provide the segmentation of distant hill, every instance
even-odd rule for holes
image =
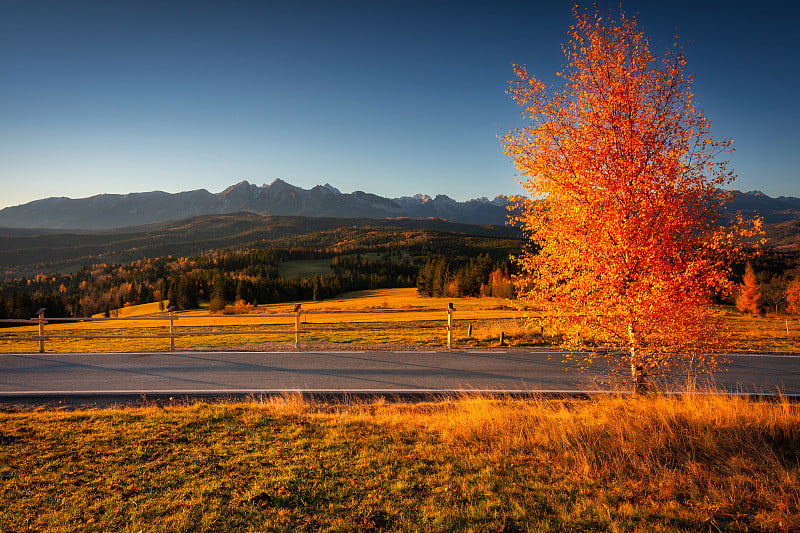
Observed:
[[[127,194],[103,194],[87,198],[75,199],[61,197],[47,198],[0,210],[0,228],[33,228],[98,230],[141,225],[204,215],[248,212],[265,215],[379,219],[400,217],[419,218],[440,218],[459,223],[504,225],[507,217],[507,197],[499,196],[491,201],[485,198],[459,202],[441,194],[434,198],[424,195],[391,199],[360,191],[345,194],[329,184],[322,185],[306,190],[278,179],[267,186],[259,186],[243,181],[215,195],[203,189],[173,194],[159,191]]]
[[[769,239],[768,246],[772,248],[786,252],[794,252],[796,253],[800,251],[800,218],[795,219],[773,224],[768,224],[765,228],[766,235]]]
[[[459,224],[437,219],[380,219],[317,217],[264,216],[251,213],[234,213],[219,215],[205,215],[178,221],[94,232],[78,232],[26,231],[16,235],[0,234],[0,277],[27,275],[40,272],[71,272],[86,264],[111,263],[127,263],[143,259],[170,256],[177,257],[195,255],[209,250],[239,247],[301,248],[318,250],[335,248],[342,252],[375,245],[398,244],[405,242],[421,242],[446,235],[457,241],[483,239],[512,250],[517,248],[522,234],[519,230],[503,226]]]

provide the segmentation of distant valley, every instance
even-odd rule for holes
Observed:
[[[199,216],[175,222],[156,223],[134,228],[88,232],[16,231],[14,235],[0,235],[0,318],[26,318],[43,306],[54,316],[89,316],[95,313],[167,299],[181,309],[196,308],[202,300],[223,304],[238,301],[263,303],[330,298],[352,290],[415,286],[420,271],[427,272],[423,286],[436,296],[447,288],[455,295],[475,296],[496,290],[509,294],[508,258],[522,249],[521,231],[510,226],[457,224],[439,219],[383,219],[273,216],[242,212],[230,214]]]
[[[107,263],[124,264],[136,261],[168,256],[179,257],[196,255],[211,250],[237,248],[302,249],[324,251],[331,255],[361,251],[375,247],[414,247],[427,242],[448,242],[430,249],[451,255],[462,244],[477,240],[487,243],[481,245],[483,251],[503,255],[519,248],[521,232],[514,228],[495,225],[474,225],[454,223],[439,219],[375,219],[353,218],[274,216],[240,212],[221,215],[204,215],[172,222],[156,223],[135,227],[97,231],[12,230],[0,233],[0,278],[34,274],[40,272],[72,272],[84,265]]]

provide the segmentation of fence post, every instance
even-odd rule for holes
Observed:
[[[299,350],[300,348],[300,332],[301,316],[300,309],[301,305],[297,304],[294,309],[295,317],[295,348]]]
[[[448,329],[447,338],[447,348],[452,350],[452,321],[454,308],[452,302],[449,302],[447,311],[448,317],[447,331]]]
[[[37,311],[38,321],[38,329],[40,340],[40,346],[39,353],[45,353],[44,338],[44,315],[46,308],[42,308]]]
[[[169,326],[170,340],[170,351],[175,351],[174,336],[174,319],[172,311],[176,309],[175,306],[170,306],[167,310],[169,314],[169,318],[170,322]]]

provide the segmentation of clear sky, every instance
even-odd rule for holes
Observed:
[[[520,111],[505,94],[512,62],[526,65],[531,73],[550,82],[565,61],[561,51],[572,18],[570,1],[536,2],[337,1],[231,2],[0,0],[0,208],[50,196],[84,197],[96,194],[163,190],[168,192],[204,188],[216,193],[243,179],[260,185],[279,178],[305,188],[328,182],[345,192],[361,190],[392,197],[421,193],[448,195],[459,200],[519,192],[497,136],[520,124]],[[659,50],[671,45],[676,31],[687,46],[688,68],[694,75],[697,100],[712,122],[713,136],[735,140],[732,167],[739,175],[734,188],[800,197],[800,121],[799,2],[630,1],[622,3]]]

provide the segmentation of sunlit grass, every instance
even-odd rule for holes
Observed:
[[[800,529],[800,406],[784,402],[765,403],[726,397],[689,395],[682,397],[606,397],[585,401],[522,400],[461,397],[439,403],[405,404],[375,403],[315,404],[296,397],[269,399],[248,404],[67,412],[0,413],[0,530],[75,531],[288,531],[587,531],[791,531]]]
[[[738,350],[747,351],[768,351],[783,352],[787,351],[796,352],[800,351],[800,317],[782,316],[769,313],[762,317],[742,314],[732,309],[724,309],[724,320],[731,338],[731,345]]]
[[[399,344],[441,348],[447,344],[447,305],[452,302],[455,308],[453,337],[454,347],[466,349],[499,347],[502,334],[505,346],[533,348],[558,348],[559,340],[547,329],[534,326],[526,329],[522,315],[508,300],[493,298],[420,298],[414,288],[404,289],[386,289],[348,293],[339,298],[317,302],[299,302],[303,311],[326,311],[400,309],[401,313],[303,314],[301,343],[323,343],[347,346],[359,344],[374,346]],[[741,314],[729,308],[719,308],[729,337],[729,350],[741,351],[800,352],[800,319],[770,315],[762,317]],[[271,317],[270,314],[292,312],[295,303],[284,303],[258,306],[255,314],[245,317],[209,316],[206,308],[176,314],[175,328],[177,332],[217,329],[232,330],[255,329],[261,330],[290,329],[294,327],[294,317]],[[166,334],[169,329],[168,321],[141,320],[96,321],[81,323],[52,323],[45,325],[48,334],[116,334]],[[53,339],[46,342],[46,350],[62,352],[141,351],[165,350],[169,348],[169,338],[152,339]],[[292,334],[242,335],[180,337],[175,340],[176,349],[229,346],[256,349],[266,343],[286,343],[287,350],[295,345]],[[25,352],[38,350],[38,341],[0,341],[0,352]],[[118,316],[140,316],[144,314],[158,314],[158,303],[121,309]],[[37,334],[36,326],[0,329],[0,335]],[[381,330],[323,331],[332,326],[377,327]],[[407,329],[406,326],[434,326],[431,328]],[[433,308],[439,311],[422,313],[416,310]]]
[[[154,302],[143,304],[126,306],[122,308],[113,310],[113,317],[132,317],[157,314],[158,313],[163,312],[167,305],[167,300],[163,300],[160,302]],[[100,318],[105,316],[105,313],[99,313],[91,316],[95,318]]]

